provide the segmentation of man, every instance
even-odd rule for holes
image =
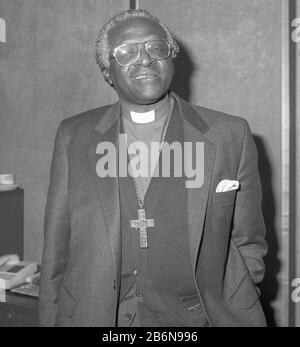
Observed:
[[[45,217],[45,245],[43,254],[40,303],[41,326],[144,326],[148,327],[171,326],[192,327],[219,326],[265,326],[265,319],[260,305],[257,284],[263,279],[264,269],[263,258],[266,254],[265,231],[261,209],[261,191],[257,165],[257,153],[247,122],[242,119],[188,104],[169,90],[174,72],[174,62],[179,50],[168,28],[144,10],[130,10],[115,16],[100,32],[96,47],[96,58],[106,80],[118,94],[119,100],[116,104],[96,109],[63,121],[58,130],[52,163],[50,184]],[[163,156],[166,145],[174,146],[174,156]],[[180,169],[196,166],[196,170],[184,170]],[[192,181],[191,171],[196,174]]]

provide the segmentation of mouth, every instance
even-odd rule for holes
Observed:
[[[141,80],[150,80],[157,79],[159,76],[157,74],[153,73],[140,73],[142,74],[137,74],[133,76],[133,79],[138,81]]]

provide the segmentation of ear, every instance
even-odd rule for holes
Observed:
[[[104,69],[103,72],[104,77],[106,81],[109,85],[113,87],[113,83],[111,78],[110,75],[109,71],[108,69]]]

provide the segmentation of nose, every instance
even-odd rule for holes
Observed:
[[[153,59],[148,53],[144,45],[141,45],[140,48],[140,54],[139,58],[137,62],[137,64],[140,64],[146,67],[149,66],[153,63]]]

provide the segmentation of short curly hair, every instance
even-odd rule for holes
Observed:
[[[102,71],[109,69],[110,62],[109,61],[109,52],[108,35],[111,30],[117,25],[122,22],[130,18],[140,17],[144,18],[148,18],[157,23],[163,28],[166,34],[167,40],[171,46],[171,50],[173,59],[175,59],[179,53],[179,47],[173,36],[172,32],[168,28],[165,24],[164,24],[156,17],[152,15],[146,10],[139,9],[137,10],[128,10],[118,14],[108,21],[100,31],[96,43],[96,61]]]

